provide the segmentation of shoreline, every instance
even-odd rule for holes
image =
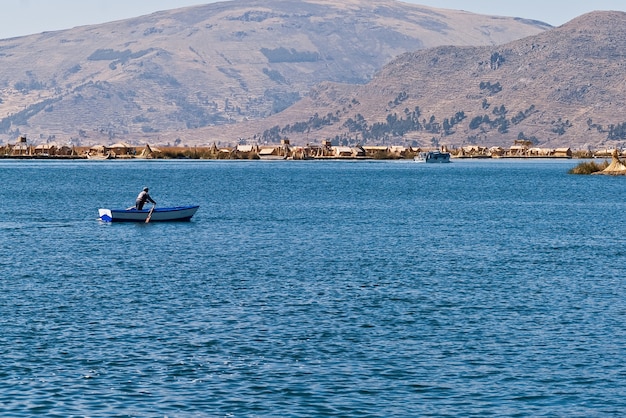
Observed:
[[[330,156],[303,158],[277,158],[273,159],[261,158],[217,158],[197,157],[186,156],[182,157],[159,157],[155,158],[135,157],[128,157],[128,156],[108,158],[91,158],[82,155],[66,156],[45,156],[35,155],[31,156],[21,155],[16,156],[6,155],[0,155],[0,160],[60,160],[73,161],[77,160],[90,161],[148,161],[171,160],[204,160],[227,161],[243,160],[270,161],[388,161],[413,160],[413,156],[408,157],[388,158],[364,157]],[[601,159],[607,157],[582,157],[560,156],[451,156],[451,160],[485,160],[489,159],[498,160],[530,160],[534,159],[547,160],[591,159]]]

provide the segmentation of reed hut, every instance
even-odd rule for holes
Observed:
[[[34,155],[39,156],[52,156],[56,155],[57,145],[54,143],[46,143],[44,144],[40,144],[34,147]]]
[[[91,156],[104,156],[108,154],[108,148],[103,145],[96,145],[89,148],[88,155]]]
[[[569,148],[556,148],[554,152],[554,156],[560,158],[572,158],[572,150]]]
[[[387,146],[363,146],[363,150],[364,149],[367,156],[374,157],[378,157],[382,155],[386,156],[389,152],[389,147]]]
[[[11,155],[14,156],[22,156],[31,155],[31,150],[27,143],[27,141],[26,136],[20,136],[16,142],[11,148]]]
[[[352,157],[353,155],[353,151],[351,147],[345,146],[334,146],[333,149],[334,153],[333,153],[335,157]]]
[[[615,149],[612,155],[612,160],[610,164],[603,170],[597,173],[599,174],[612,175],[626,175],[626,165],[620,160],[619,156],[619,152]]]
[[[150,146],[147,142],[145,147],[139,156],[140,158],[144,158],[149,159],[154,158],[160,154],[161,150],[155,146]]]
[[[116,143],[110,146],[109,148],[116,156],[120,157],[132,157],[136,155],[136,148],[128,143],[120,142],[121,143]]]

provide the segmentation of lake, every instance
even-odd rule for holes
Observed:
[[[578,160],[459,160],[439,165],[392,161],[0,161],[0,273],[0,414],[7,416],[209,416],[213,417],[310,416],[402,417],[429,416],[620,416],[626,414],[626,254],[624,228],[626,177],[567,175]],[[190,223],[106,224],[97,220],[98,208],[128,208],[145,185],[159,206],[201,205]]]

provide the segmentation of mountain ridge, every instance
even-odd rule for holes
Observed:
[[[494,47],[466,47],[444,46],[404,53],[383,67],[368,84],[360,86],[322,83],[312,89],[309,95],[290,108],[264,121],[265,129],[250,132],[245,125],[239,126],[243,133],[271,141],[282,134],[296,143],[307,142],[321,138],[347,144],[364,143],[405,143],[418,146],[463,145],[506,146],[517,140],[525,140],[540,146],[570,146],[582,148],[621,147],[626,145],[626,82],[626,68],[622,65],[626,43],[626,12],[593,12],[581,16],[557,28]],[[317,121],[317,128],[313,130],[307,125],[314,115],[338,120],[329,123]]]
[[[550,29],[548,24],[521,19],[478,15],[461,11],[439,9],[388,0],[352,0],[338,4],[327,0],[235,0],[160,12],[132,19],[8,39],[0,42],[0,140],[9,141],[22,133],[39,142],[70,137],[74,143],[113,141],[162,142],[161,137],[177,137],[174,141],[191,142],[196,130],[208,126],[227,126],[248,120],[262,120],[287,108],[305,96],[318,83],[327,81],[364,85],[385,64],[401,53],[443,44],[499,44]]]

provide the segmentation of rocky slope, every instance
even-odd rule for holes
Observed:
[[[594,12],[579,17],[560,27],[499,46],[477,47],[442,46],[404,54],[387,65],[366,85],[358,86],[324,83],[314,88],[308,96],[287,110],[264,121],[262,126],[239,125],[239,134],[271,141],[279,137],[288,137],[294,143],[313,142],[328,138],[340,143],[400,143],[426,146],[445,145],[457,146],[471,144],[509,146],[516,140],[526,140],[538,146],[552,147],[567,146],[578,148],[626,147],[626,12]],[[213,132],[206,132],[207,137],[215,136]]]
[[[369,82],[374,74],[399,54],[440,45],[497,45],[546,31],[550,26],[540,22],[511,18],[478,15],[460,11],[438,9],[390,0],[348,0],[340,2],[325,0],[235,0],[162,12],[127,20],[9,39],[0,41],[0,142],[12,141],[20,134],[27,134],[32,141],[65,141],[71,138],[74,143],[116,142],[122,140],[130,142],[199,141],[202,127],[227,127],[237,122],[262,119],[279,112],[306,96],[312,87],[324,81],[357,85]]]

